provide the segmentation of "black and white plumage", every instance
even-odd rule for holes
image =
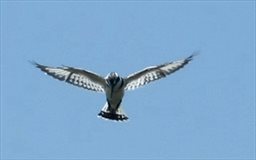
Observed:
[[[114,120],[120,121],[127,120],[128,118],[122,109],[121,104],[125,91],[132,90],[140,87],[151,82],[165,77],[178,70],[183,67],[191,61],[195,54],[192,55],[184,59],[176,61],[170,62],[155,66],[148,67],[138,72],[132,74],[126,77],[120,77],[116,72],[112,72],[108,74],[105,78],[97,74],[90,71],[66,66],[60,67],[52,67],[46,66],[33,62],[34,65],[42,71],[51,76],[59,80],[64,81],[73,85],[86,89],[98,92],[102,92],[106,94],[106,98],[107,102],[106,103],[98,115],[104,118]]]

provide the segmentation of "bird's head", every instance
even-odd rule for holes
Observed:
[[[115,77],[119,77],[119,76],[116,72],[112,72],[108,74],[108,77],[115,78]]]
[[[117,83],[120,79],[119,75],[115,72],[112,72],[108,74],[106,78],[106,79],[108,83],[108,84],[113,85]]]

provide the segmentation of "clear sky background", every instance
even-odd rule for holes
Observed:
[[[79,1],[74,2],[60,1],[1,1],[1,159],[8,159],[138,159],[251,159],[255,159],[255,1],[212,1],[206,2],[194,1],[172,2],[118,1],[105,2]],[[54,66],[67,65],[91,70],[105,76],[111,71],[115,71],[124,76],[148,66],[185,58],[198,49],[201,53],[189,65],[166,78],[153,83],[134,91],[127,92],[123,101],[124,108],[129,118],[129,122],[121,123],[103,120],[96,116],[105,103],[105,98],[104,94],[92,92],[61,82],[43,74],[40,70],[35,68],[28,61],[33,60],[46,65]]]

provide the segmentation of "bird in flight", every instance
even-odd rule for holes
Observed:
[[[64,81],[71,84],[88,90],[105,93],[106,97],[106,103],[99,113],[98,116],[106,119],[119,121],[123,121],[128,119],[121,106],[122,101],[125,91],[137,89],[138,88],[153,81],[163,78],[178,70],[182,68],[192,60],[195,54],[192,55],[184,59],[179,60],[165,63],[160,65],[152,66],[146,68],[142,70],[129,75],[126,77],[120,77],[116,72],[112,72],[108,74],[105,78],[95,73],[90,71],[77,68],[69,67],[70,66],[54,67],[47,66],[34,62],[32,62],[35,66],[48,75],[61,81]]]

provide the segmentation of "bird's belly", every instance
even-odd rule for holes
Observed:
[[[111,107],[113,108],[117,108],[120,104],[124,95],[124,91],[122,90],[112,91],[112,93],[110,89],[109,91],[106,92],[106,95],[108,103],[110,103]]]

